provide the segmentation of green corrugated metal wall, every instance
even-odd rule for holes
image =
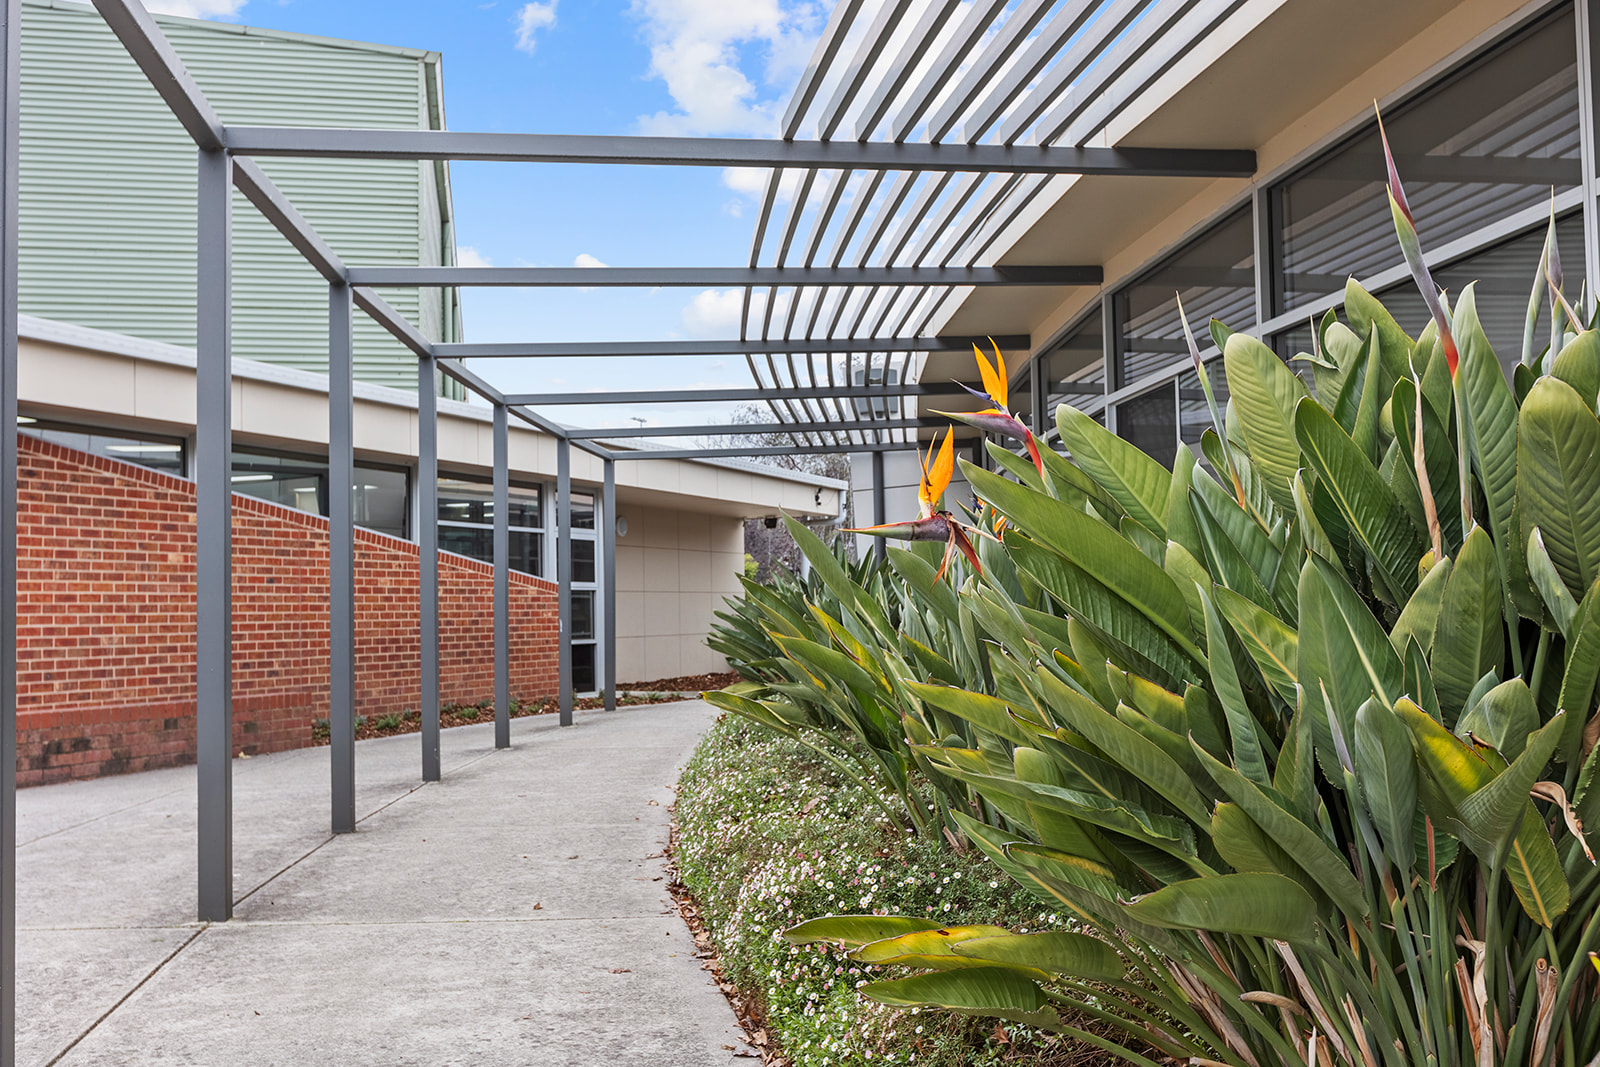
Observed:
[[[91,7],[61,0],[23,0],[23,52],[20,305],[24,313],[186,346],[194,344],[195,150],[184,132]],[[427,79],[438,77],[437,56],[412,50],[360,45],[163,16],[157,20],[225,122],[242,124],[430,128]],[[344,259],[366,265],[437,265],[451,258],[435,164],[422,162],[266,159],[261,165]],[[240,356],[325,373],[327,285],[237,192],[235,196],[234,353]],[[414,390],[415,358],[358,312],[355,371],[362,380]],[[459,339],[459,316],[443,305],[439,290],[388,290],[385,297],[431,338]]]

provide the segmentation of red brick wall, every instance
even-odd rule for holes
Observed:
[[[195,749],[194,599],[195,489],[191,482],[19,435],[18,781],[26,785],[193,762]],[[233,504],[234,748],[248,755],[310,745],[313,719],[328,716],[327,520],[237,494]],[[379,714],[419,707],[418,554],[416,544],[363,530],[357,532],[357,711]],[[492,567],[441,552],[441,680],[443,700],[467,703],[493,697]],[[556,685],[556,596],[552,582],[511,574],[512,694],[530,700],[553,692]]]

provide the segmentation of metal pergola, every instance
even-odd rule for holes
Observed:
[[[605,706],[615,707],[615,466],[618,461],[851,452],[872,454],[877,472],[874,519],[883,522],[883,454],[916,447],[919,430],[937,420],[901,416],[890,402],[864,416],[849,401],[959,395],[956,383],[915,383],[889,372],[889,360],[967,347],[978,338],[922,336],[938,307],[973,286],[1099,286],[1099,264],[985,265],[976,262],[1051,178],[1066,175],[1249,178],[1256,168],[1253,151],[1085,145],[1116,113],[1113,90],[1147,85],[1175,62],[1183,47],[1239,7],[1243,0],[1065,0],[1047,22],[1055,0],[1027,0],[988,37],[1007,0],[977,0],[917,85],[911,82],[960,4],[931,3],[878,82],[868,84],[910,0],[887,0],[842,73],[833,69],[863,0],[840,0],[774,140],[582,136],[225,125],[138,0],[94,0],[94,5],[192,139],[197,149],[197,605],[198,919],[224,922],[232,916],[230,328],[231,192],[236,187],[328,282],[329,474],[332,485],[353,483],[353,320],[359,308],[417,356],[422,780],[437,781],[440,771],[436,374],[444,374],[488,402],[493,412],[495,744],[509,746],[508,422],[513,416],[556,440],[560,724],[573,723],[571,632],[571,449],[577,448],[603,462],[601,559]],[[345,263],[254,162],[267,156],[499,161],[769,168],[771,173],[749,264],[728,268],[488,268],[371,266]],[[432,342],[378,295],[386,286],[736,286],[745,289],[746,335],[735,342],[449,344]],[[17,264],[20,2],[0,0],[0,420],[0,589],[16,589]],[[730,353],[746,357],[757,387],[507,395],[460,363],[463,358],[665,357]],[[354,523],[350,494],[330,497],[330,704],[333,832],[354,831]],[[13,1063],[15,946],[16,607],[9,594],[0,603],[0,1062]],[[615,403],[737,401],[765,401],[775,422],[594,431],[559,425],[538,409]],[[617,444],[635,437],[694,437],[788,433],[790,445],[628,449]],[[780,234],[777,264],[758,263],[784,172],[800,171],[802,189]],[[782,337],[768,337],[775,302],[769,299],[760,339],[747,336],[755,289],[794,291]],[[787,257],[818,176],[828,187],[791,264]],[[860,381],[838,380],[835,357],[862,358]],[[847,182],[859,172],[867,185],[836,221]],[[833,139],[851,107],[862,117],[852,137]],[[968,68],[937,108],[938,93],[964,61]],[[1029,349],[1028,336],[996,337],[1002,348]],[[831,219],[840,225],[832,253],[820,249]],[[797,138],[808,114],[816,121],[817,140]],[[819,96],[829,71],[840,74],[831,98]],[[1146,33],[1123,33],[1147,14]],[[926,141],[908,139],[925,122]]]

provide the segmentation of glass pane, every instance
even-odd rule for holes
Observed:
[[[1469,283],[1476,282],[1476,305],[1481,322],[1507,377],[1520,358],[1529,297],[1542,252],[1546,231],[1543,227],[1432,272],[1435,280],[1453,298]],[[1563,267],[1563,288],[1572,303],[1584,284],[1583,240],[1581,214],[1576,212],[1557,221],[1557,240]],[[1415,337],[1430,319],[1417,288],[1409,282],[1377,294],[1405,330]],[[1546,301],[1535,343],[1542,349],[1549,341],[1549,309]]]
[[[596,673],[596,644],[574,644],[571,650],[573,687],[575,692],[587,694],[596,692],[598,688]]]
[[[1180,416],[1182,440],[1188,445],[1198,445],[1205,430],[1214,428],[1214,424],[1204,391],[1197,376],[1191,375],[1178,380]],[[1214,359],[1205,365],[1216,400],[1219,414],[1225,414],[1229,395],[1223,366],[1220,359]]]
[[[1036,432],[1040,432],[1040,428],[1033,426],[1032,373],[1031,363],[1009,383],[1008,392],[1009,406],[1023,424]]]
[[[570,523],[573,529],[595,529],[595,506],[593,494],[573,492],[570,497],[571,501]]]
[[[444,550],[493,565],[493,529],[474,526],[459,526],[441,523],[438,529],[439,548]],[[541,548],[542,537],[538,533],[512,530],[508,537],[509,565],[513,570],[536,576],[540,576]]]
[[[1118,405],[1116,409],[1117,434],[1170,468],[1173,462],[1177,445],[1176,406],[1174,383],[1167,383]]]
[[[1529,29],[1428,92],[1426,96],[1384,117],[1390,139],[1424,245],[1436,248],[1524,208],[1547,203],[1552,190],[1575,188],[1581,181],[1578,97],[1574,20],[1570,10]],[[1375,120],[1361,135],[1280,186],[1285,299],[1276,311],[1290,310],[1343,287],[1347,276],[1365,277],[1402,262],[1384,189],[1385,169]]]
[[[575,539],[571,541],[572,553],[572,581],[580,583],[592,583],[596,581],[595,555],[595,541]]]
[[[355,524],[359,526],[399,538],[406,538],[409,513],[407,492],[409,479],[406,472],[363,468],[357,466],[354,487]]]
[[[325,517],[328,513],[329,491],[326,461],[319,458],[286,456],[235,450],[233,454],[231,479],[233,491]],[[357,466],[352,490],[356,525],[400,538],[407,537],[409,508],[408,493],[408,476],[405,472]]]
[[[588,590],[572,591],[572,638],[577,639],[594,638],[594,608],[595,592]]]
[[[19,417],[18,432],[75,450],[180,476],[184,475],[184,444],[176,439],[105,433],[95,430],[32,420],[23,423]]]
[[[491,524],[494,520],[492,483],[454,478],[441,478],[438,483],[438,516],[440,520]],[[541,527],[540,514],[540,491],[535,487],[511,486],[509,493],[508,522],[510,526],[537,529]]]
[[[1046,407],[1047,416],[1053,420],[1055,409],[1062,403],[1082,404],[1086,398],[1104,392],[1104,369],[1101,313],[1097,310],[1087,317],[1046,356],[1048,377]]]
[[[232,470],[231,479],[233,491],[317,515],[327,515],[327,463],[313,458],[289,457],[235,450],[232,455]]]
[[[1254,231],[1251,211],[1247,206],[1227,217],[1138,281],[1116,295],[1123,332],[1123,364],[1119,387],[1129,385],[1189,354],[1178,309],[1178,295],[1202,351],[1211,346],[1207,323],[1215,317],[1236,331],[1251,332],[1255,326]]]

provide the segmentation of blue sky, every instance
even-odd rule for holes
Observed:
[[[284,0],[145,0],[152,10],[443,52],[447,125],[460,130],[560,133],[769,136],[827,18],[827,0]],[[741,265],[746,263],[761,174],[705,169],[457,163],[451,166],[458,241],[464,261],[504,265]],[[468,340],[612,340],[737,336],[738,298],[734,292],[618,290],[470,290],[464,295]],[[743,360],[495,362],[478,368],[508,391],[577,391],[594,387],[657,388],[748,384]],[[650,410],[574,409],[551,413],[566,421],[615,426],[638,414],[653,423],[718,421],[714,411],[684,406]]]

